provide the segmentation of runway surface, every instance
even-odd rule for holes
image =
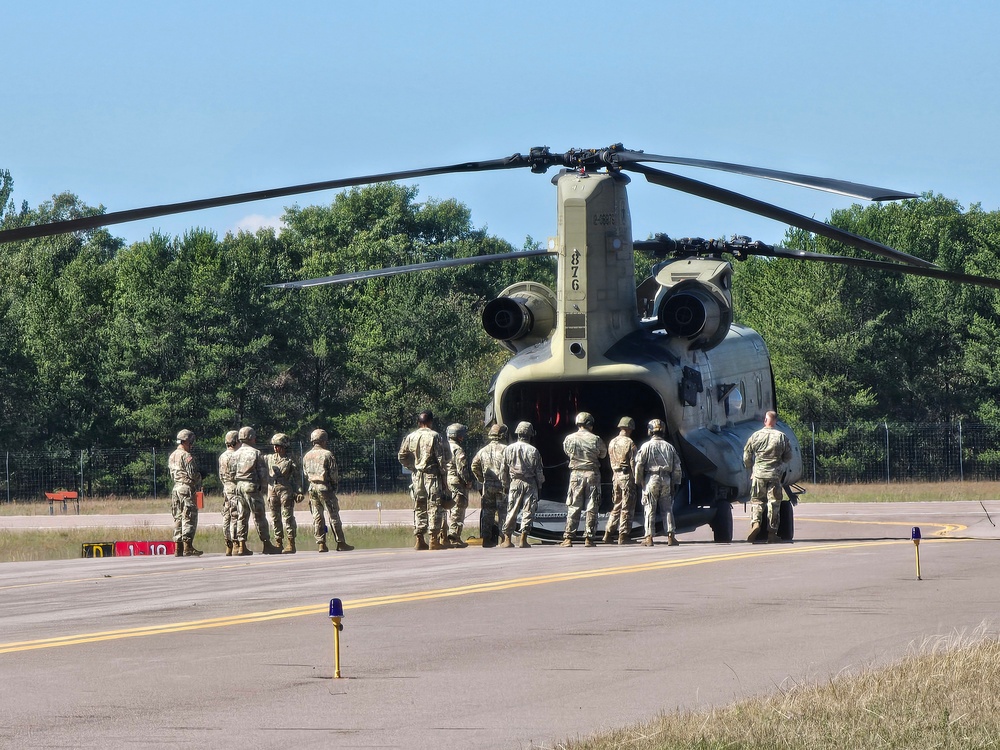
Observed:
[[[999,503],[950,502],[882,505],[799,504],[794,545],[713,544],[708,529],[681,536],[681,546],[571,548],[537,544],[530,549],[384,550],[229,558],[222,556],[109,558],[0,565],[0,685],[0,745],[15,747],[220,747],[246,744],[258,748],[319,747],[550,748],[567,738],[650,718],[663,709],[701,708],[898,659],[927,641],[984,627],[995,634],[1000,602]],[[335,596],[344,603],[340,680],[334,678],[333,628],[327,608]],[[737,505],[736,529],[745,534],[748,519]],[[909,539],[913,525],[923,532],[919,551]]]

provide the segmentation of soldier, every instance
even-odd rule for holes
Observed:
[[[613,507],[608,519],[603,539],[603,543],[609,543],[614,539],[615,531],[618,530],[618,545],[630,544],[632,540],[630,535],[636,491],[634,478],[636,447],[631,437],[635,424],[631,417],[623,417],[618,424],[619,434],[611,440],[608,446],[608,453],[613,475]]]
[[[521,531],[517,547],[522,548],[531,547],[527,540],[537,503],[539,490],[544,481],[543,467],[540,452],[529,441],[535,434],[533,424],[522,420],[515,429],[517,441],[505,447],[501,476],[504,490],[509,493],[507,515],[503,525],[501,547],[506,548],[513,547],[512,535],[519,512],[521,515]]]
[[[225,440],[226,450],[218,457],[219,477],[223,492],[222,513],[223,530],[226,548],[225,556],[231,556],[233,551],[236,527],[237,508],[236,493],[235,468],[231,461],[238,444],[238,432],[233,430],[226,433]]]
[[[398,460],[406,468],[412,472],[411,493],[414,503],[414,533],[416,550],[443,549],[440,539],[443,517],[442,475],[450,459],[450,447],[433,428],[433,412],[423,411],[418,416],[418,429],[405,436],[398,453]],[[429,543],[423,539],[428,530],[431,534]]]
[[[787,437],[776,428],[777,416],[775,411],[768,411],[765,416],[763,428],[753,433],[747,441],[744,451],[744,463],[747,469],[752,469],[751,504],[751,529],[746,540],[753,543],[761,532],[764,503],[767,502],[769,527],[768,542],[773,543],[779,541],[778,533],[782,495],[781,479],[784,467],[792,458],[791,448]]]
[[[563,446],[564,451],[569,458],[570,478],[567,496],[567,517],[563,540],[560,546],[569,547],[573,546],[572,538],[578,529],[581,513],[586,502],[585,547],[595,547],[594,536],[600,499],[600,460],[607,456],[607,447],[603,440],[593,432],[594,424],[594,417],[587,412],[580,412],[574,420],[579,429],[565,438]]]
[[[175,556],[199,556],[203,553],[193,547],[193,539],[197,531],[198,511],[195,493],[201,489],[202,479],[195,460],[191,452],[195,441],[195,435],[191,430],[183,429],[177,434],[176,441],[178,446],[168,459],[168,465],[173,485],[171,493],[171,506],[174,523]]]
[[[266,457],[269,482],[267,500],[274,529],[275,545],[281,549],[283,553],[292,554],[296,552],[295,542],[297,527],[294,513],[296,504],[303,500],[299,467],[288,454],[289,437],[281,432],[271,437],[273,452]]]
[[[506,444],[507,429],[505,425],[493,424],[489,431],[489,443],[478,451],[472,462],[471,471],[482,487],[480,522],[480,536],[483,542],[483,547],[493,547],[497,543],[493,532],[494,523],[501,531],[505,524],[507,509],[507,501],[502,478],[505,464],[504,451]]]
[[[237,486],[238,512],[236,537],[234,541],[234,555],[244,556],[253,554],[246,544],[249,531],[249,516],[253,516],[263,547],[263,554],[281,554],[281,549],[270,542],[270,532],[265,512],[264,492],[267,485],[268,470],[262,454],[256,447],[256,434],[253,428],[245,426],[238,431],[238,438],[241,444],[232,458]]]
[[[447,464],[447,484],[455,505],[450,509],[450,516],[447,532],[451,545],[461,549],[469,546],[462,538],[465,516],[468,506],[468,495],[472,482],[472,475],[463,445],[467,435],[467,428],[464,424],[453,423],[447,429],[451,459]]]
[[[352,551],[354,546],[347,544],[340,515],[339,500],[336,494],[339,483],[339,474],[336,460],[332,452],[328,450],[328,435],[325,430],[317,429],[312,431],[310,438],[313,447],[303,458],[304,468],[309,484],[310,507],[312,511],[315,537],[318,547],[318,552],[325,553],[329,551],[326,541],[328,528],[324,515],[326,511],[336,544],[336,551]]]
[[[677,545],[672,507],[673,497],[682,479],[682,468],[679,454],[671,443],[665,440],[666,425],[659,419],[653,419],[648,423],[649,440],[640,447],[635,458],[635,484],[643,490],[642,499],[644,513],[645,535],[641,546],[653,547],[653,538],[659,505],[666,505],[666,529],[669,547]]]

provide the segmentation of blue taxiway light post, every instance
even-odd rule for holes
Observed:
[[[911,532],[911,538],[915,546],[916,556],[916,566],[917,580],[921,580],[920,569],[919,546],[921,538],[920,527],[912,527]]]
[[[334,678],[337,679],[341,678],[340,658],[340,633],[343,628],[342,621],[344,614],[342,601],[338,598],[334,598],[330,600],[329,609],[329,615],[334,626],[334,645],[335,663]]]

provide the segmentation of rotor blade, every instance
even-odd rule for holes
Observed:
[[[867,200],[880,201],[916,198],[915,194],[853,182],[770,169],[717,161],[658,155],[626,150],[621,152],[615,152],[613,158],[621,165],[642,162],[652,162],[682,165],[729,172],[778,181],[790,184]]]
[[[953,272],[935,268],[920,268],[881,261],[843,256],[823,254],[806,251],[796,251],[779,247],[774,247],[769,249],[751,251],[747,254],[783,258],[816,261],[834,264],[913,275],[993,288],[1000,289],[1000,279]]]
[[[342,284],[372,278],[392,276],[411,272],[458,266],[482,264],[555,254],[547,250],[537,250],[523,251],[449,259],[402,266],[346,273],[320,278],[268,285],[268,288],[287,289],[298,289],[331,284]]]
[[[529,161],[519,154],[507,158],[385,173],[311,183],[285,187],[127,210],[0,231],[0,244],[15,241],[85,230],[151,218],[267,199],[376,183],[453,173],[488,171],[528,166]]]
[[[934,264],[861,236],[777,206],[731,191],[636,163],[622,168],[643,174],[649,182],[728,205],[805,230],[884,257],[916,266],[932,268]]]

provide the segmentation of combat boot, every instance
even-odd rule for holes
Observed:
[[[439,549],[443,549],[446,550],[451,548],[451,542],[449,536],[445,532],[441,532],[439,536]]]
[[[641,546],[648,547],[653,547],[653,541],[652,536],[645,536],[641,542]]]
[[[522,531],[520,535],[519,540],[517,547],[522,548],[529,548],[531,545],[527,542],[528,537],[528,533],[526,531]]]
[[[175,543],[175,551],[174,556],[179,557],[183,557],[184,555],[183,548],[183,544],[180,540]]]
[[[506,534],[502,536],[502,540],[499,546],[502,548],[511,548],[514,546],[512,540],[511,535]]]
[[[330,551],[327,545],[325,535],[318,543],[318,553],[326,553]]]
[[[618,540],[618,545],[629,545],[633,544],[633,541],[627,533],[619,535]]]
[[[234,542],[231,540],[225,540],[225,544],[226,548],[225,556],[232,556],[234,548]]]
[[[356,548],[352,545],[348,544],[345,539],[345,541],[337,541],[336,551],[340,552],[341,551],[351,551]]]
[[[201,556],[203,552],[195,548],[191,540],[184,540],[184,556]]]
[[[263,545],[263,549],[262,553],[266,555],[273,554],[281,554],[281,548],[276,546],[270,542],[271,541],[266,539],[262,541]]]
[[[747,537],[747,542],[752,543],[756,541],[761,531],[761,527],[760,523],[754,523]]]
[[[296,549],[295,538],[290,538],[286,540],[286,541],[282,551],[283,554],[295,554],[297,550]]]
[[[457,548],[467,548],[468,544],[463,540],[462,540],[460,535],[456,536],[449,537],[451,546]]]
[[[613,534],[612,530],[608,529],[604,533],[602,541],[605,544],[611,544],[613,540]]]
[[[240,556],[253,556],[253,551],[249,549],[245,540],[243,541],[235,542],[239,549],[237,554]]]
[[[440,550],[444,548],[441,543],[439,535],[431,535],[428,546],[430,550]]]
[[[585,539],[584,546],[587,547],[596,547],[596,543],[594,541],[591,537],[586,537]]]
[[[421,551],[425,551],[429,549],[428,545],[424,538],[423,534],[416,534],[415,539],[414,550]]]
[[[573,545],[572,539],[568,538],[564,538],[562,542],[558,545],[561,547],[572,547]]]
[[[677,546],[680,544],[677,540],[674,532],[668,532],[667,537],[667,542],[668,546]]]

